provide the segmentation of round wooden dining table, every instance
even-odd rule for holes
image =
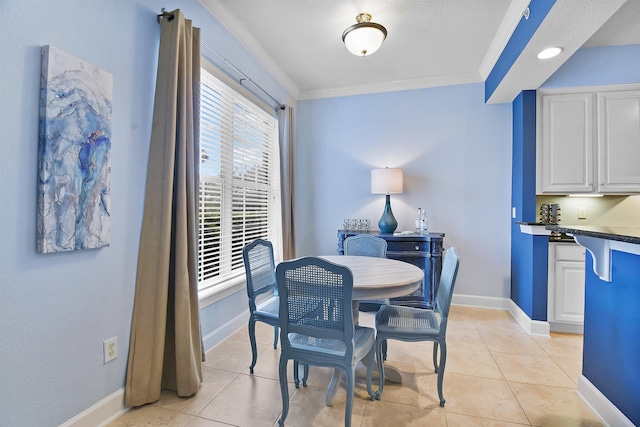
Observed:
[[[353,301],[388,298],[403,296],[417,290],[424,277],[424,272],[416,266],[406,262],[385,258],[361,256],[333,255],[319,257],[328,261],[348,267],[351,271],[353,276]]]
[[[384,258],[361,256],[333,255],[319,257],[334,263],[348,267],[351,271],[353,276],[353,314],[355,323],[358,324],[359,312],[359,300],[367,300],[382,299],[407,295],[417,290],[424,278],[424,272],[415,265],[402,261]],[[332,406],[335,393],[342,377],[342,371],[337,368],[327,390],[326,399],[326,405]],[[401,373],[391,367],[385,367],[385,378],[396,383],[402,383]]]

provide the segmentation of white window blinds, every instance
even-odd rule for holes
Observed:
[[[199,248],[199,289],[211,288],[244,274],[242,248],[257,238],[269,239],[275,245],[274,250],[278,253],[279,234],[281,229],[280,210],[280,175],[277,119],[266,112],[202,68],[201,79],[201,122],[200,136],[201,152],[200,175]]]

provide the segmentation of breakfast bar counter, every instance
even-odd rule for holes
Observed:
[[[547,229],[572,235],[577,243],[585,247],[590,255],[586,259],[583,365],[577,391],[596,411],[608,425],[624,426],[640,425],[640,356],[640,267],[640,227],[626,226],[569,226],[549,225]]]
[[[585,236],[601,238],[611,240],[636,244],[640,244],[640,226],[599,226],[595,225],[587,226],[573,226],[569,225],[565,226],[555,225],[550,225],[546,227],[552,231],[557,231],[580,236]]]

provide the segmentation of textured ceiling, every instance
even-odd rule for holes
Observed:
[[[584,45],[584,47],[591,47],[635,44],[640,44],[640,0],[628,0]]]
[[[347,95],[484,81],[519,21],[530,0],[233,0],[200,0],[285,86],[294,97],[302,99]],[[571,44],[568,51],[572,53],[593,35],[589,45],[627,44],[628,39],[640,38],[637,22],[640,15],[640,0],[628,0],[626,14],[615,15],[608,30],[606,25],[595,35],[596,31],[625,0],[557,0],[555,22],[564,29]],[[362,12],[371,13],[372,21],[386,26],[389,35],[378,52],[367,58],[354,56],[347,51],[341,39],[342,32],[355,22],[356,15]],[[524,70],[532,84],[545,80],[567,57],[551,65],[547,63],[537,71],[534,63],[528,63]],[[508,102],[513,90],[508,90],[495,102]],[[518,81],[521,76],[511,76],[511,80]],[[538,39],[550,39],[549,35]],[[600,6],[610,3],[609,7]]]

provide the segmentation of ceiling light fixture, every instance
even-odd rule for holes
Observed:
[[[548,59],[556,56],[560,54],[563,50],[563,48],[561,47],[553,46],[555,47],[550,47],[546,48],[539,53],[538,52],[537,58],[540,59]]]
[[[361,13],[355,18],[358,23],[349,27],[343,32],[342,39],[346,47],[352,54],[363,57],[372,54],[378,50],[385,39],[387,35],[387,31],[385,27],[379,24],[370,22],[372,17],[369,13]]]

